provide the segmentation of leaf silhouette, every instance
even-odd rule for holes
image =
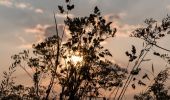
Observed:
[[[67,3],[71,0],[66,0],[66,4]]]
[[[60,12],[60,13],[64,13],[64,11],[63,6],[58,6],[58,8]]]
[[[146,84],[140,80],[139,79],[138,84],[141,85],[146,86]]]
[[[67,5],[67,9],[70,10],[74,9],[74,5]]]
[[[136,88],[135,84],[133,84],[131,85],[134,90]]]
[[[148,75],[148,74],[145,73],[143,77],[141,78],[143,79],[147,78],[149,81],[150,79]]]

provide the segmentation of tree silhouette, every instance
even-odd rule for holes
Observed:
[[[166,69],[162,71],[155,77],[153,84],[144,92],[138,95],[135,95],[134,98],[136,100],[156,100],[154,99],[159,100],[168,100],[170,99],[170,95],[168,93],[168,89],[165,88],[165,84],[164,84],[166,81],[169,75],[167,74],[169,74],[168,71],[170,69]]]
[[[111,61],[112,55],[108,49],[100,44],[105,41],[109,38],[114,38],[116,32],[116,28],[111,29],[110,24],[111,26],[112,22],[107,22],[101,15],[101,13],[97,6],[95,7],[93,12],[89,16],[83,17],[77,17],[73,18],[69,17],[69,12],[74,9],[75,5],[69,0],[65,0],[65,6],[58,5],[59,13],[68,15],[64,21],[64,27],[62,33],[59,33],[57,20],[54,13],[54,19],[56,27],[56,33],[51,37],[46,38],[43,42],[37,44],[33,44],[33,50],[32,52],[25,50],[11,57],[14,61],[9,68],[9,72],[4,72],[4,78],[1,83],[0,90],[0,99],[5,100],[53,100],[57,99],[64,100],[80,100],[85,99],[102,98],[103,100],[110,99],[113,95],[113,99],[122,100],[126,93],[128,87],[132,87],[132,89],[136,89],[137,86],[143,86],[147,87],[147,90],[140,94],[136,94],[133,99],[140,100],[150,100],[154,99],[158,100],[162,99],[165,100],[169,100],[168,89],[165,88],[165,82],[169,76],[168,72],[168,68],[161,72],[152,79],[151,80],[150,74],[154,74],[154,67],[152,64],[152,73],[140,73],[142,69],[141,65],[143,62],[150,61],[150,59],[145,59],[149,52],[153,52],[154,55],[159,57],[170,63],[170,57],[166,54],[161,54],[157,51],[154,51],[153,48],[154,47],[170,52],[170,50],[160,46],[156,42],[168,34],[169,34],[170,22],[170,17],[168,16],[164,19],[162,21],[161,25],[158,25],[155,20],[151,19],[145,19],[146,27],[142,27],[135,30],[130,36],[144,40],[143,44],[143,48],[138,52],[133,44],[131,51],[126,51],[125,53],[127,57],[129,57],[127,68],[123,68],[116,64]],[[21,67],[29,76],[33,81],[34,85],[29,87],[25,87],[24,85],[16,85],[13,79],[15,78],[11,75],[15,72],[15,67]],[[63,41],[64,36],[66,33],[67,29],[70,37],[66,39],[66,42]],[[42,83],[43,80],[49,81],[49,84],[45,87]],[[104,92],[102,91],[110,93],[110,97],[106,97],[102,93]],[[27,69],[29,66],[33,71],[32,75]],[[146,80],[151,82],[150,86],[144,82]],[[139,74],[142,74],[142,78],[138,80]],[[132,66],[128,65],[132,62]],[[44,76],[47,77],[44,80]]]
[[[170,52],[170,50],[167,49],[158,45],[158,41],[164,37],[169,34],[170,22],[170,18],[168,15],[167,17],[163,19],[161,24],[158,24],[157,21],[151,18],[150,19],[146,19],[145,22],[146,26],[144,27],[139,28],[134,31],[133,32],[130,36],[144,40],[143,45],[143,47],[140,52],[138,56],[134,55],[136,54],[136,50],[134,46],[132,46],[132,50],[130,51],[133,53],[126,52],[126,54],[129,58],[129,62],[130,62],[134,61],[135,63],[132,68],[124,85],[118,97],[118,100],[122,100],[123,97],[126,91],[129,86],[130,83],[133,89],[135,89],[136,85],[131,81],[136,81],[136,76],[138,75],[142,68],[141,65],[143,62],[149,61],[152,59],[146,59],[146,54],[147,56],[149,52],[153,52],[153,55],[155,55],[163,59],[169,64],[169,58],[168,54],[161,54],[157,51],[154,50],[153,47],[163,50],[167,52]],[[147,100],[151,99],[151,97],[147,92],[143,94],[138,98],[139,97],[135,96],[135,99],[140,100]],[[154,81],[154,82],[151,87],[155,88],[156,86],[160,85],[164,86],[164,82],[161,83],[161,85],[158,81]],[[159,95],[159,96],[162,95],[156,92],[160,90],[157,88],[154,90],[151,89],[151,90],[156,96]],[[139,85],[146,86],[146,84],[140,80],[138,80],[137,83]],[[142,79],[146,79],[146,78],[150,80],[148,76],[149,75],[145,73],[142,78]],[[169,97],[166,90],[165,94],[167,95],[162,97],[165,99],[169,99]],[[154,68],[152,64],[152,74],[154,74]],[[159,100],[161,97],[157,97],[153,99]],[[160,77],[158,73],[158,77],[154,77],[154,80]],[[170,74],[165,74],[164,77],[168,77],[169,75]],[[164,87],[162,87],[161,90],[164,90]],[[163,70],[166,72],[168,69]],[[147,86],[150,87],[150,86],[151,85]],[[162,73],[161,71],[160,73]]]
[[[111,22],[106,22],[101,15],[98,7],[94,7],[94,12],[87,17],[83,17],[71,18],[68,16],[68,12],[74,8],[74,7],[69,0],[66,3],[66,12],[63,6],[58,6],[60,12],[66,14],[67,14],[66,20],[64,21],[65,25],[65,28],[67,27],[71,36],[65,43],[62,42],[63,36],[65,33],[65,29],[63,31],[62,36],[59,36],[58,30],[57,21],[54,13],[54,17],[56,26],[56,34],[53,36],[48,38],[43,42],[33,45],[33,56],[29,56],[29,51],[26,50],[12,57],[14,60],[12,67],[16,67],[19,66],[23,68],[29,75],[33,80],[34,84],[33,91],[29,91],[21,85],[17,86],[11,86],[17,88],[16,92],[16,96],[12,97],[8,95],[14,95],[10,91],[7,95],[3,93],[2,99],[6,99],[6,96],[11,99],[15,98],[16,99],[24,98],[26,95],[19,93],[22,91],[29,93],[31,92],[30,98],[37,99],[44,99],[46,100],[54,98],[59,97],[60,100],[68,99],[69,100],[76,100],[88,98],[101,97],[105,97],[98,91],[105,90],[105,91],[110,90],[114,87],[118,87],[122,86],[122,81],[125,77],[126,70],[111,62],[108,58],[112,56],[109,50],[105,48],[100,43],[107,40],[106,39],[114,37],[115,32],[116,34],[116,29],[110,29]],[[50,80],[49,84],[43,91],[41,90],[43,86],[39,83],[42,79],[41,76],[47,74],[48,74],[48,79]],[[25,63],[34,70],[33,77],[27,72],[23,63]],[[53,89],[55,85],[60,85],[61,91],[57,97],[57,94],[53,94],[54,89]],[[74,62],[73,56],[82,58],[82,61]],[[10,88],[6,90],[12,90]]]

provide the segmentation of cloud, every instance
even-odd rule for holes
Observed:
[[[60,37],[62,37],[62,40],[63,42],[66,41],[66,39],[70,37],[70,34],[69,33],[71,32],[68,29],[66,26],[65,29],[64,29],[64,24],[58,24],[58,32]],[[48,27],[45,29],[44,36],[46,38],[46,37],[49,37],[56,34],[56,26],[52,25]],[[63,34],[63,32],[65,33]],[[63,30],[64,30],[64,31]]]
[[[32,6],[30,4],[26,3],[15,3],[15,7],[17,8],[24,9],[32,9]]]
[[[25,34],[30,36],[31,34],[33,36],[35,40],[33,41],[35,42],[29,42],[24,39],[26,38],[21,37],[23,36],[17,35],[17,38],[21,41],[21,45],[17,47],[20,49],[28,49],[32,48],[32,44],[35,44],[41,42],[45,39],[45,36],[44,36],[46,28],[50,26],[51,25],[45,25],[37,24],[36,26],[32,27],[31,27],[24,29]]]
[[[109,21],[116,20],[114,19],[119,20],[125,18],[127,15],[127,13],[123,12],[119,12],[121,13],[114,14],[110,13],[112,14],[108,14],[104,16],[105,19]]]
[[[32,48],[32,44],[40,43],[40,42],[44,41],[45,38],[52,36],[56,34],[56,29],[55,25],[46,25],[48,24],[44,25],[38,24],[36,26],[29,28],[27,28],[24,30],[27,35],[28,35],[28,34],[33,36],[35,39],[36,40],[32,43],[30,43],[26,42],[24,38],[18,35],[17,34],[17,38],[22,42],[22,46],[21,44],[18,48],[23,49],[28,49]],[[59,36],[61,37],[63,32],[64,26],[63,24],[59,24],[58,27]],[[65,31],[65,35],[63,36],[63,40],[64,42],[67,36],[68,38],[68,32],[69,32],[66,27]]]
[[[12,1],[8,0],[0,0],[0,5],[6,6],[7,7],[11,7],[13,5]]]
[[[117,28],[117,32],[116,35],[120,37],[126,37],[130,35],[133,30],[137,28],[139,26],[134,25],[124,24],[122,24],[119,20],[123,18],[128,15],[125,13],[120,13],[116,14],[108,14],[103,17],[108,21],[110,21],[114,23],[112,24],[111,25],[112,28]],[[44,39],[53,35],[56,34],[56,29],[55,25],[51,25],[45,24],[46,25],[38,24],[36,25],[35,26],[24,29],[24,30],[26,33],[27,34],[33,35],[36,41],[34,42],[37,43],[42,42]],[[61,37],[63,32],[64,26],[63,24],[58,24],[58,26],[59,36]],[[64,42],[69,36],[69,31],[66,26],[65,31],[65,33],[63,38]],[[25,44],[20,47],[31,47],[31,45],[25,43]],[[56,14],[56,16],[61,17],[65,16],[66,15]],[[24,44],[24,42],[23,38],[19,37],[18,38],[23,42]],[[73,16],[75,15],[70,15]],[[105,44],[107,43],[102,43]]]
[[[121,19],[126,17],[127,15],[127,13],[123,12],[119,13],[118,14],[118,15]]]
[[[111,25],[112,28],[116,28],[117,29],[116,36],[121,37],[128,37],[133,31],[134,30],[137,28],[141,27],[141,25],[133,25],[122,23],[121,24],[121,19],[125,18],[127,15],[126,13],[122,12],[123,13],[113,14],[108,14],[103,17],[107,20],[105,21],[112,22],[113,22]]]
[[[168,5],[167,4],[166,9],[170,10],[170,5]]]
[[[18,46],[19,49],[28,49],[32,48],[32,43],[28,43],[25,39],[25,38],[18,34],[17,33],[16,37],[20,42],[21,40],[21,45]]]
[[[46,28],[44,36],[47,37],[51,36],[52,35],[56,34],[56,26],[52,25]],[[60,37],[61,37],[63,32],[64,26],[63,24],[58,24],[58,32]]]
[[[21,9],[26,9],[34,11],[36,13],[44,14],[42,13],[44,13],[43,9],[33,7],[31,4],[27,3],[15,3],[15,7]]]
[[[122,24],[118,22],[114,22],[116,23],[111,26],[114,27],[118,30],[117,31],[116,36],[121,37],[129,37],[130,33],[131,35],[133,31],[138,28],[142,26],[140,25],[135,25],[123,24],[122,26]]]
[[[91,4],[93,4],[97,3],[97,0],[89,0],[90,5]]]
[[[66,18],[67,17],[67,14],[63,14],[58,13],[54,14],[57,16],[56,17],[62,18]],[[68,15],[70,18],[74,18],[74,15],[72,14],[68,14]]]
[[[34,27],[30,28],[26,28],[24,31],[28,34],[33,34],[36,38],[36,40],[40,41],[41,39],[41,41],[45,38],[52,36],[56,34],[56,29],[55,25],[44,25],[38,24]],[[64,26],[63,24],[58,24],[58,32],[60,37],[61,37],[63,32]],[[65,34],[66,32],[65,37],[69,36],[68,35],[68,31],[69,30],[65,29]]]
[[[38,8],[34,7],[29,3],[23,2],[17,2],[13,0],[0,0],[0,5],[2,5],[8,7],[22,9],[22,10],[25,9],[30,10],[36,12],[34,13],[39,13],[43,14],[44,13],[43,9]]]
[[[28,28],[24,30],[26,31],[24,32],[36,34],[39,33],[44,33],[45,30],[48,26],[49,28],[49,25],[45,25],[38,24],[34,27],[32,28]]]
[[[41,14],[45,12],[41,9],[39,8],[34,10],[36,11],[34,12],[38,13],[42,13]]]
[[[44,25],[38,24],[33,27],[24,29],[25,33],[28,34],[33,35],[36,41],[35,40],[34,44],[37,43],[41,42],[46,38],[52,36],[56,34],[56,29],[55,25],[46,25],[48,24]],[[21,48],[31,48],[33,43],[29,43],[23,40],[25,39],[19,36],[16,37],[20,40],[21,40],[23,44],[18,47]],[[58,28],[59,36],[61,37],[63,33],[64,25],[62,24],[58,24]],[[68,36],[69,38],[69,32],[67,28],[66,27],[64,33],[65,31],[65,33],[63,37],[63,41],[65,41]]]
[[[32,44],[31,43],[29,44],[28,42],[27,44],[23,44],[18,47],[20,49],[28,49],[32,48]]]
[[[16,34],[16,38],[19,38],[17,39],[21,41],[21,43],[26,43],[26,41],[23,37],[18,34]]]
[[[45,37],[44,34],[45,34],[45,30],[49,27],[51,26],[49,25],[45,25],[37,24],[37,25],[31,28],[27,28],[24,30],[27,34],[31,34],[34,35],[35,39],[36,39],[36,43],[43,41]]]

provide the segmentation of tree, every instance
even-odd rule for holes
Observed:
[[[94,12],[87,17],[83,17],[71,18],[68,16],[68,12],[74,8],[74,7],[69,0],[66,0],[66,12],[63,6],[58,6],[60,12],[67,14],[66,20],[64,21],[65,27],[63,31],[62,36],[59,36],[58,30],[57,21],[54,13],[54,17],[56,26],[56,34],[53,36],[48,38],[43,42],[33,45],[33,56],[29,56],[29,51],[26,50],[12,57],[14,59],[14,63],[12,64],[12,68],[19,66],[23,68],[30,76],[33,80],[34,84],[33,91],[28,91],[21,85],[19,85],[16,95],[16,99],[25,97],[25,95],[18,93],[21,90],[34,95],[28,96],[38,100],[41,99],[49,100],[48,99],[56,98],[58,94],[52,94],[54,90],[52,89],[56,85],[60,85],[61,91],[58,96],[60,100],[68,99],[69,100],[77,100],[86,98],[103,97],[103,96],[99,91],[103,90],[107,91],[108,89],[110,90],[114,87],[118,87],[122,86],[122,81],[125,77],[126,70],[111,62],[108,58],[112,56],[109,50],[104,48],[100,43],[107,40],[106,39],[114,37],[115,32],[116,34],[116,29],[110,29],[111,22],[106,22],[101,15],[98,7],[94,7]],[[49,80],[50,79],[49,85],[45,88],[43,88],[43,95],[41,92],[43,86],[39,83],[42,79],[41,76],[47,74]],[[65,33],[65,28],[69,28],[68,29],[71,36],[66,43],[61,42]],[[23,65],[21,64],[25,63],[36,72],[32,75],[29,74]],[[15,94],[10,92],[7,94],[8,98],[9,96]],[[7,95],[3,93],[2,99],[6,98]],[[78,61],[74,61],[74,59],[78,59]],[[17,87],[12,85],[11,87]],[[10,88],[6,90],[12,90]],[[44,91],[46,92],[44,95]],[[71,58],[76,57],[78,58]]]
[[[169,16],[162,21],[161,25],[158,25],[155,20],[151,19],[145,19],[146,27],[142,27],[135,30],[130,36],[144,40],[143,44],[143,48],[139,52],[138,56],[136,48],[133,44],[131,52],[127,51],[125,53],[128,58],[129,56],[129,61],[127,68],[123,68],[114,63],[110,61],[112,55],[108,49],[104,48],[105,47],[100,44],[105,41],[109,38],[114,38],[115,34],[117,30],[115,28],[111,29],[110,25],[113,23],[107,22],[101,15],[101,13],[97,6],[95,7],[93,13],[88,16],[84,17],[80,17],[70,18],[68,13],[74,8],[74,4],[72,4],[70,0],[65,0],[65,6],[58,5],[59,12],[67,15],[64,21],[64,28],[62,32],[63,33],[59,33],[57,20],[54,13],[54,17],[56,28],[56,33],[51,37],[46,38],[43,42],[37,44],[33,44],[33,50],[32,52],[25,50],[13,56],[14,61],[9,68],[9,72],[4,72],[4,80],[2,80],[0,90],[0,99],[5,100],[24,100],[22,99],[31,100],[48,100],[55,99],[66,100],[64,99],[73,100],[99,98],[108,99],[101,93],[104,91],[110,91],[110,95],[109,100],[112,95],[115,99],[122,100],[126,93],[128,87],[131,86],[134,90],[138,86],[144,86],[148,88],[143,94],[135,95],[133,99],[139,100],[158,99],[169,99],[168,90],[164,88],[164,83],[168,76],[168,69],[160,72],[157,76],[153,78],[154,82],[151,81],[150,75],[145,72],[141,79],[137,79],[138,75],[144,73],[140,73],[142,69],[141,65],[143,62],[150,61],[150,59],[146,59],[146,55],[153,50],[153,46],[154,47],[170,52],[169,50],[158,45],[157,41],[169,33],[170,23]],[[16,85],[13,79],[12,75],[16,67],[21,67],[31,78],[33,80],[34,86],[30,87],[26,87],[23,85]],[[154,51],[153,54],[160,57],[170,63],[170,57],[166,54],[161,54],[158,52]],[[70,37],[63,43],[63,37],[65,33],[65,29],[69,31]],[[46,87],[40,82],[45,79],[41,76],[47,76],[49,83]],[[35,72],[31,75],[27,70],[28,67],[32,69]],[[147,80],[153,83],[151,85],[147,85],[143,80]],[[154,74],[154,67],[152,66],[152,74]],[[129,62],[134,65],[129,66]],[[59,87],[57,90],[53,87]],[[159,86],[161,88],[156,88]]]
[[[146,43],[156,47],[165,51],[170,52],[170,50],[166,49],[167,48],[162,47],[157,44],[158,40],[159,40],[169,34],[170,30],[169,31],[170,25],[170,18],[168,15],[167,17],[163,19],[161,24],[159,26],[154,19],[148,19],[144,22],[148,25],[146,28],[141,28],[134,31],[136,32],[132,35],[134,36],[141,39],[145,40]],[[136,95],[135,94],[134,99],[139,100],[162,100],[169,100],[170,98],[170,94],[169,96],[168,91],[170,90],[166,89],[166,80],[168,79],[169,75],[169,68],[164,69],[166,70],[160,71],[160,72],[153,80],[154,82],[150,85],[148,87],[145,91],[138,95]],[[169,64],[170,58],[168,54],[161,54],[157,51],[153,51],[153,55],[157,56],[163,59]],[[154,70],[152,65],[152,71],[154,74]]]
[[[168,100],[170,99],[170,95],[168,93],[168,89],[165,88],[165,83],[169,75],[168,70],[169,70],[168,68],[164,70],[159,73],[155,78],[153,84],[149,87],[148,88],[145,92],[138,95],[136,95],[135,94],[134,99],[139,100],[156,100],[154,99],[158,100],[162,100],[160,99],[164,100]]]
[[[150,59],[146,59],[146,55],[150,52],[153,52],[153,54],[163,59],[169,64],[169,58],[170,58],[168,54],[161,54],[157,51],[152,48],[155,47],[159,49],[161,49],[167,52],[170,52],[170,50],[167,49],[158,45],[158,41],[164,37],[169,34],[170,30],[169,31],[170,25],[170,18],[168,15],[167,17],[163,19],[161,24],[158,24],[157,21],[151,18],[145,20],[146,26],[137,29],[131,34],[131,38],[132,37],[138,38],[144,40],[143,45],[143,47],[138,56],[134,55],[136,54],[136,51],[135,46],[132,46],[132,50],[130,51],[133,53],[126,52],[126,54],[129,58],[129,62],[135,61],[135,63],[130,72],[131,72],[128,77],[118,97],[118,100],[122,100],[127,88],[129,87],[129,83],[130,84],[134,90],[136,86],[133,82],[131,85],[131,83],[132,81],[136,81],[136,78],[135,78],[139,73],[141,71],[142,67],[140,65],[144,62],[152,60]],[[160,83],[154,79],[160,78],[159,77],[160,74],[158,74],[158,76],[153,78],[154,82],[151,86],[149,85],[147,86],[155,89],[148,92],[150,93],[152,91],[156,96],[157,97],[153,99],[157,99],[155,100],[163,99],[169,99],[169,95],[167,94],[167,90],[164,91],[164,87],[164,82]],[[140,100],[146,100],[151,99],[151,96],[149,96],[147,91],[146,93],[143,93],[139,99],[136,95],[135,98],[135,99]],[[162,86],[161,90],[165,92],[162,94],[156,92],[160,90],[157,87],[155,90],[156,85],[157,86],[160,85]],[[146,86],[146,84],[140,80],[139,79],[137,84],[140,85]],[[146,78],[150,80],[148,76],[149,75],[145,73],[142,78],[142,79],[146,79]],[[152,73],[150,74],[154,74],[154,68],[152,64]],[[165,74],[164,77],[168,77],[169,75],[170,74]],[[166,69],[162,72],[165,72],[170,69]],[[162,95],[165,94],[162,98],[158,96]],[[160,73],[162,73],[161,71]]]

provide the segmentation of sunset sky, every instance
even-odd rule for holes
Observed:
[[[64,16],[58,13],[59,12],[57,8],[58,4],[64,5],[64,0],[0,0],[0,68],[1,68],[0,72],[7,69],[11,61],[10,56],[17,53],[23,49],[30,49],[32,44],[43,40],[43,38],[53,35],[54,31],[54,23],[53,12],[56,12],[57,21],[62,25]],[[113,22],[112,27],[116,27],[118,31],[115,38],[112,39],[105,43],[106,47],[110,49],[113,54],[114,61],[122,65],[126,65],[128,60],[124,52],[130,49],[133,43],[140,50],[142,43],[140,40],[131,38],[128,37],[131,32],[136,28],[143,26],[143,21],[147,18],[153,18],[159,21],[163,18],[168,14],[170,14],[170,0],[72,0],[75,5],[75,9],[71,12],[70,17],[83,16],[88,16],[92,12],[94,7],[97,6],[101,11],[103,16],[108,20]],[[170,38],[166,38],[158,43],[170,50]],[[164,63],[156,58],[155,57],[156,64],[165,65]],[[147,64],[150,65],[152,62]]]

